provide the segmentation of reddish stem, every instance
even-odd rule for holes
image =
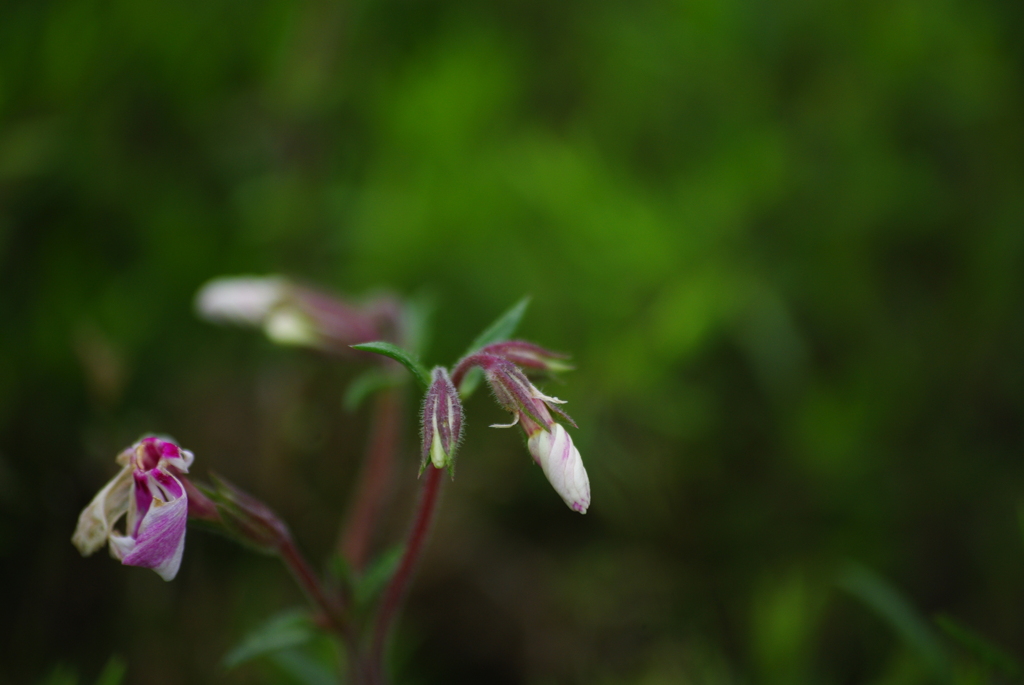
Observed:
[[[495,358],[494,355],[477,353],[463,358],[456,365],[451,374],[451,379],[456,388],[460,386],[466,373],[474,367],[478,366],[485,369],[489,367]]]
[[[354,570],[359,571],[364,567],[377,523],[390,489],[402,410],[402,388],[389,388],[378,393],[371,418],[370,440],[346,526],[339,542],[340,551]]]
[[[279,552],[282,559],[309,598],[323,613],[330,623],[333,630],[346,635],[351,634],[345,615],[343,607],[325,591],[317,575],[298,549],[293,541],[289,539],[281,545]]]
[[[326,592],[318,576],[290,537],[283,542],[278,550],[281,558],[307,596],[319,609],[329,628],[341,637],[347,652],[350,675],[350,680],[354,685],[362,682],[359,678],[360,655],[358,641],[346,613],[345,606],[332,595]]]
[[[374,682],[382,682],[383,658],[394,620],[407,591],[432,523],[437,504],[444,471],[428,464],[414,520],[407,539],[404,552],[397,569],[385,590],[377,615],[369,653],[368,663],[373,675]]]

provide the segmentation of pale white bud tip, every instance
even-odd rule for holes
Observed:
[[[318,336],[309,318],[293,308],[275,310],[265,321],[264,330],[268,338],[276,343],[284,345],[301,345],[315,346],[319,340]]]
[[[435,468],[440,469],[445,468],[450,463],[450,459],[443,449],[440,431],[437,426],[437,419],[435,414],[432,418],[433,435],[430,450],[430,458]]]
[[[281,277],[230,277],[212,280],[202,287],[196,297],[196,308],[200,315],[210,320],[258,326],[262,325],[269,314],[281,301],[286,296],[287,282]]]
[[[580,455],[564,427],[556,422],[550,426],[549,431],[539,430],[528,438],[528,448],[534,458],[541,467],[552,486],[570,508],[581,513],[586,513],[590,503],[590,489],[589,480]]]

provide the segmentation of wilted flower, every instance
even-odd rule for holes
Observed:
[[[443,367],[435,367],[432,372],[432,383],[424,398],[421,426],[422,430],[421,469],[425,468],[428,458],[437,469],[453,467],[455,451],[461,438],[462,424],[462,406],[458,393],[447,372]]]
[[[117,461],[123,468],[97,495],[81,513],[72,542],[84,556],[92,555],[108,541],[111,555],[126,565],[150,568],[165,580],[172,580],[178,572],[182,556],[188,515],[188,497],[185,486],[178,477],[188,472],[194,458],[192,452],[180,448],[170,440],[147,436],[117,456]],[[113,527],[125,513],[127,517],[124,533],[120,532]]]
[[[348,346],[357,343],[394,337],[399,308],[388,298],[381,298],[359,306],[321,292],[297,285],[279,276],[259,277],[243,276],[214,279],[203,286],[197,294],[195,304],[199,314],[210,321],[260,327],[271,340],[279,344],[303,346],[345,353],[349,352]]]

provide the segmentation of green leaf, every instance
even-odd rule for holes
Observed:
[[[398,381],[394,375],[386,373],[379,369],[373,368],[356,377],[348,386],[343,397],[343,404],[345,411],[354,412],[368,396],[380,390],[398,385]]]
[[[879,575],[861,566],[852,566],[841,575],[838,585],[865,603],[890,625],[929,668],[940,682],[951,682],[951,672],[949,660],[939,641],[925,620],[901,594]]]
[[[403,337],[403,344],[418,356],[423,357],[430,340],[432,332],[432,320],[436,304],[436,296],[430,291],[420,291],[414,296],[404,302],[403,315],[405,323]]]
[[[510,339],[515,332],[530,302],[530,296],[525,296],[500,316],[474,340],[463,356],[467,356],[488,345]],[[483,371],[475,366],[466,373],[459,387],[460,397],[465,400],[476,390],[483,378]]]
[[[338,685],[339,680],[336,674],[329,668],[311,656],[297,649],[290,648],[278,651],[270,656],[271,662],[292,680],[303,685]]]
[[[58,664],[42,682],[41,680],[41,685],[77,685],[78,681],[78,676],[75,671],[62,664]]]
[[[461,400],[465,400],[469,398],[477,388],[483,379],[483,371],[478,367],[472,367],[465,375],[458,389]]]
[[[121,685],[127,670],[127,666],[125,662],[121,657],[114,655],[108,661],[103,670],[98,677],[96,681],[96,685]]]
[[[354,572],[351,566],[341,553],[335,553],[330,556],[326,565],[326,570],[330,580],[345,587],[349,587],[353,585]]]
[[[393,359],[404,365],[413,375],[425,391],[430,385],[430,375],[414,355],[391,343],[379,341],[351,345],[352,349],[379,354]]]
[[[384,587],[395,571],[404,551],[404,545],[396,545],[379,556],[370,564],[355,584],[355,590],[354,597],[357,603],[364,605],[373,599]]]
[[[271,618],[244,638],[242,642],[227,654],[223,660],[224,667],[230,669],[257,657],[304,644],[316,635],[317,630],[306,612],[302,610],[292,609]]]
[[[985,666],[1015,680],[1019,679],[1023,672],[1017,661],[977,632],[959,623],[946,614],[941,614],[935,617],[935,622],[944,633],[956,642],[968,652],[972,654]]]
[[[497,319],[473,341],[464,356],[471,354],[485,346],[510,339],[514,333],[530,302],[530,297],[526,295]]]

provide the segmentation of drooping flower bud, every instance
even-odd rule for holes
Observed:
[[[590,502],[590,490],[589,479],[582,462],[581,456],[564,427],[555,422],[546,430],[537,429],[528,439],[528,448],[535,461],[540,465],[552,486],[570,508],[582,514],[587,512]]]
[[[239,542],[266,554],[277,554],[292,537],[286,525],[269,506],[253,497],[222,477],[213,476],[215,487],[211,489],[207,488],[206,493],[215,505],[225,529]]]
[[[437,469],[448,468],[449,472],[453,470],[455,453],[462,436],[463,410],[458,393],[448,374],[447,370],[439,366],[432,370],[432,381],[424,398],[421,425],[422,437],[421,460],[421,473],[429,460]]]
[[[182,558],[189,505],[185,486],[182,481],[194,459],[192,453],[165,439],[148,436],[118,455],[117,461],[123,468],[97,495],[81,514],[71,542],[87,557],[108,542],[111,554],[125,565],[138,566],[152,569],[165,580],[172,580],[178,572]],[[117,531],[114,526],[127,513],[124,533]]]
[[[212,321],[260,327],[274,343],[309,347],[345,354],[350,353],[349,345],[394,337],[400,310],[389,298],[374,299],[363,306],[352,304],[334,296],[295,284],[281,277],[245,277],[216,278],[201,288],[196,297],[196,309],[202,317]]]
[[[564,427],[552,418],[552,411],[575,428],[573,420],[558,407],[564,401],[544,394],[532,384],[523,372],[505,353],[513,355],[533,347],[530,343],[513,342],[496,344],[486,347],[480,352],[465,357],[457,364],[453,375],[460,380],[474,367],[481,369],[499,404],[513,414],[513,421],[507,425],[493,427],[509,427],[519,424],[527,435],[529,450],[557,492],[571,509],[585,514],[590,502],[589,480],[579,453]],[[537,360],[541,358],[541,353],[530,350]]]

